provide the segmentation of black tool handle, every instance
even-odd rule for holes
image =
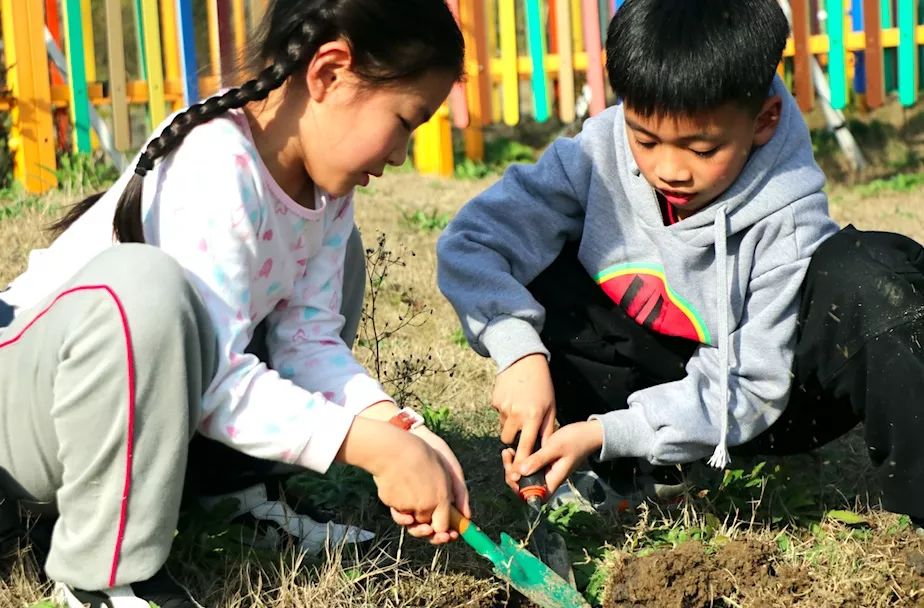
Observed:
[[[530,475],[521,477],[518,483],[518,494],[521,499],[528,502],[533,498],[539,498],[541,503],[545,503],[550,494],[545,478],[546,467]],[[538,435],[532,452],[537,452],[540,448],[540,438]],[[509,447],[515,448],[519,443],[519,432],[514,441],[514,445]]]

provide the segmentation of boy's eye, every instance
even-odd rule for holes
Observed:
[[[398,118],[400,122],[405,129],[410,132],[413,131],[410,121],[407,120],[403,117],[399,115]]]
[[[654,147],[656,144],[656,142],[650,141],[643,141],[636,139],[636,143],[640,146],[646,149],[650,149]]]
[[[692,150],[698,157],[703,158],[708,158],[714,155],[719,149],[718,146],[708,150]]]

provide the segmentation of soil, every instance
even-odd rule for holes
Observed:
[[[750,606],[759,607],[794,606],[805,607],[852,607],[879,605],[924,607],[924,538],[910,540],[904,548],[892,547],[888,568],[862,573],[844,584],[833,585],[817,580],[809,565],[786,563],[773,542],[753,539],[732,540],[715,549],[696,542],[686,542],[671,550],[660,550],[642,557],[623,555],[616,558],[608,583],[603,606],[607,608],[697,608]],[[891,551],[884,546],[881,551]]]

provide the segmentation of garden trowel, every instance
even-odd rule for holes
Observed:
[[[522,477],[518,483],[519,490],[518,495],[528,506],[527,518],[530,530],[529,539],[529,545],[534,554],[574,588],[575,582],[571,561],[564,538],[549,526],[543,507],[550,497],[550,493],[545,480],[545,468],[531,475]],[[540,446],[538,437],[533,452],[538,451]]]
[[[588,608],[588,604],[580,593],[573,586],[557,575],[554,571],[507,535],[501,532],[501,545],[496,544],[470,520],[466,518],[453,507],[451,514],[451,527],[459,532],[463,540],[468,544],[480,555],[488,559],[494,566],[495,574],[508,582],[528,599],[543,608]]]

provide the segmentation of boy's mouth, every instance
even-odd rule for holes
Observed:
[[[672,205],[681,206],[685,205],[691,201],[695,196],[695,193],[684,193],[662,190],[659,191],[667,202]]]

